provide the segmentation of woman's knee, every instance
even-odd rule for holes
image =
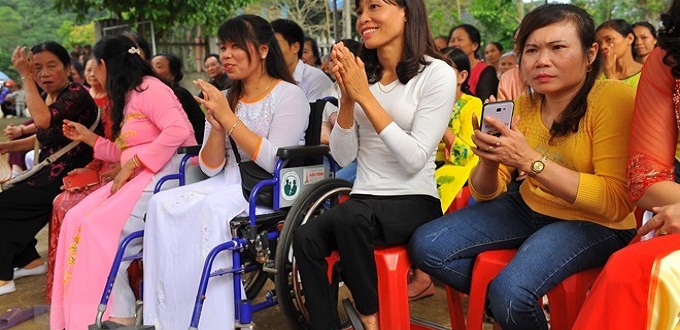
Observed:
[[[427,270],[432,268],[436,268],[440,266],[442,262],[441,257],[437,256],[437,252],[441,251],[441,246],[438,247],[438,236],[433,234],[438,230],[434,226],[433,222],[442,220],[435,220],[417,228],[412,235],[408,244],[408,251],[410,259],[415,266],[423,270]]]
[[[538,298],[529,290],[502,278],[498,277],[491,281],[488,287],[487,296],[489,307],[493,314],[494,318],[502,324],[506,324],[501,320],[508,320],[519,319],[518,315],[524,315],[533,311],[538,302]]]

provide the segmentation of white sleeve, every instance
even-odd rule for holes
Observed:
[[[329,145],[334,159],[342,168],[348,165],[357,157],[358,147],[358,134],[356,128],[356,122],[349,128],[345,129],[340,126],[336,123],[331,132]],[[355,111],[360,111],[355,106]]]
[[[199,154],[199,162],[201,170],[208,176],[212,177],[216,175],[221,172],[224,167],[226,163],[226,157],[222,162],[222,163],[215,167],[208,165],[203,162],[203,158],[200,154],[203,152],[203,148],[206,144],[207,139],[210,135],[211,130],[211,126],[207,120],[205,121],[204,136],[201,150]],[[229,149],[231,148],[228,142],[226,144]]]
[[[421,171],[442,138],[449,121],[455,99],[456,79],[455,71],[451,67],[440,62],[435,62],[430,65],[440,64],[428,70],[429,74],[424,77],[425,81],[419,91],[417,108],[415,112],[411,131],[409,135],[394,122],[385,127],[379,135],[381,139],[403,167],[404,171],[408,174],[414,174]]]
[[[290,84],[283,87],[276,97],[276,104],[268,136],[262,137],[260,145],[255,157],[255,162],[261,167],[271,173],[273,172],[277,158],[276,154],[279,147],[283,147],[300,145],[309,121],[310,106],[302,90],[297,86]]]

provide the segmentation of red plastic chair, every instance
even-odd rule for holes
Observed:
[[[559,284],[547,294],[550,305],[551,313],[550,325],[552,330],[567,330],[571,329],[577,317],[588,291],[603,268],[600,267],[583,271],[572,275]],[[517,250],[512,249],[508,250],[496,250],[480,253],[477,257],[473,270],[471,286],[471,292],[468,303],[467,330],[473,330],[482,329],[484,309],[488,285],[496,276],[513,258]],[[459,304],[461,293],[447,286],[447,295],[449,303],[452,324],[460,324],[462,320],[460,308],[455,307],[455,300]],[[639,229],[644,210],[638,209],[635,213],[637,225]],[[631,243],[638,241],[640,237],[636,237]],[[454,308],[450,309],[453,304]]]
[[[378,314],[380,329],[401,330],[411,329],[409,304],[408,295],[408,273],[411,265],[405,246],[395,246],[391,247],[377,247],[374,252],[375,259],[378,278],[378,285],[379,309]],[[329,266],[329,280],[332,280],[333,265],[340,260],[336,250],[330,256],[326,258]]]

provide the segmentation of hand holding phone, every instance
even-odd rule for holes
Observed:
[[[500,132],[494,127],[486,123],[484,118],[489,117],[493,118],[502,123],[509,128],[511,127],[512,118],[514,110],[514,103],[511,101],[502,101],[498,102],[493,102],[484,104],[482,111],[481,128],[481,132],[492,135],[496,136],[500,136]]]
[[[100,180],[98,173],[94,171],[88,170],[89,171],[84,171],[74,174],[65,176],[62,180],[64,189],[70,191],[82,189],[98,184]]]

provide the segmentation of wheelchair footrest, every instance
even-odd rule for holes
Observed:
[[[245,324],[237,323],[234,325],[234,329],[251,329],[249,330],[255,329],[255,324],[251,322],[252,323]]]
[[[154,330],[156,326],[140,325],[132,325],[130,326],[122,325],[118,323],[110,321],[105,321],[101,323],[101,327],[99,327],[95,324],[89,325],[87,330],[104,330],[108,329],[125,330]]]
[[[267,273],[274,274],[278,273],[277,272],[276,266],[274,260],[268,260],[263,266],[263,271]]]

